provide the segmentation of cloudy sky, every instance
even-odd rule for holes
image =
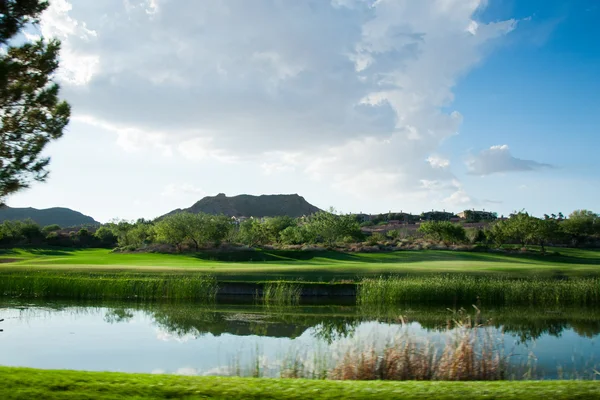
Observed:
[[[154,217],[179,207],[186,207],[206,195],[297,193],[321,208],[332,206],[343,212],[367,212],[484,209],[505,213],[524,208],[538,214],[589,208],[600,212],[600,78],[599,3],[594,0],[561,1],[555,0],[126,0],[52,0],[38,30],[44,36],[62,39],[61,70],[56,79],[62,84],[62,96],[72,104],[73,118],[64,137],[46,149],[52,159],[50,180],[8,198],[8,206],[44,208],[58,205],[73,208],[98,219]]]

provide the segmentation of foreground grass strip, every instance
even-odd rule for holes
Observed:
[[[53,400],[58,399],[168,399],[176,398],[195,399],[309,399],[420,399],[424,398],[447,399],[526,399],[600,399],[600,383],[589,381],[546,381],[500,382],[391,382],[372,381],[368,382],[240,378],[206,377],[189,377],[160,375],[63,371],[0,367],[0,398],[8,400],[33,398]]]

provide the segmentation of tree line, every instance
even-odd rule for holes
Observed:
[[[512,213],[508,218],[495,221],[482,228],[475,228],[465,229],[462,225],[444,221],[438,221],[426,222],[420,225],[419,232],[432,239],[454,244],[468,242],[474,244],[493,245],[498,248],[511,243],[523,247],[530,245],[539,245],[542,251],[550,244],[576,247],[584,245],[597,245],[600,240],[600,215],[588,210],[576,210],[566,218],[561,215],[544,215],[544,218],[537,218],[524,211]]]
[[[258,219],[253,217],[241,222],[223,215],[196,214],[185,212],[173,214],[156,220],[114,221],[96,228],[62,229],[57,225],[41,227],[32,221],[4,221],[0,226],[0,245],[4,247],[27,245],[43,245],[69,247],[90,247],[119,248],[125,250],[149,249],[153,246],[166,246],[175,251],[197,251],[204,248],[215,248],[225,243],[251,247],[276,246],[319,245],[327,247],[342,247],[357,243],[394,245],[401,240],[408,242],[422,240],[447,244],[467,244],[500,247],[507,245],[518,245],[522,247],[539,244],[544,252],[547,245],[580,246],[598,245],[600,241],[600,216],[592,211],[584,210],[575,211],[567,217],[553,215],[537,218],[523,211],[513,213],[509,217],[489,223],[480,228],[465,228],[463,224],[446,221],[427,221],[420,224],[418,229],[408,232],[401,229],[372,233],[361,230],[361,224],[356,215],[337,215],[333,209],[328,212],[322,211],[307,217],[293,218],[284,216]]]

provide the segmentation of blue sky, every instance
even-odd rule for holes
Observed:
[[[9,206],[71,207],[104,221],[114,218],[154,217],[179,207],[187,207],[205,195],[227,194],[298,193],[320,208],[334,207],[343,212],[422,211],[432,209],[486,208],[504,214],[524,208],[536,214],[599,208],[600,88],[600,25],[600,5],[597,1],[437,0],[351,0],[276,2],[269,0],[177,3],[160,0],[85,2],[54,0],[42,20],[39,33],[60,38],[64,42],[59,79],[63,95],[73,106],[73,119],[64,137],[46,149],[52,159],[50,180],[8,198]]]

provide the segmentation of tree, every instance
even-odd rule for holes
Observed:
[[[51,232],[55,232],[60,230],[62,228],[57,224],[52,224],[43,227],[42,232],[44,235],[48,235]]]
[[[486,237],[488,242],[494,243],[496,247],[500,248],[504,244],[506,243],[507,239],[507,231],[506,227],[507,223],[504,219],[492,225],[491,229],[486,230]]]
[[[310,241],[308,235],[304,226],[289,226],[280,232],[280,241],[285,244],[293,245],[297,245],[306,243]]]
[[[106,247],[114,247],[117,243],[117,238],[114,234],[112,230],[108,227],[102,226],[94,232],[94,237],[99,241],[101,246]]]
[[[270,233],[266,224],[261,222],[256,219],[252,218],[245,221],[240,225],[239,234],[239,238],[240,242],[251,247],[262,246],[267,244],[271,242],[272,238],[271,233]]]
[[[297,226],[297,222],[294,218],[287,216],[279,216],[275,217],[267,218],[264,223],[267,231],[270,237],[270,242],[280,242],[281,240],[280,233],[289,227]]]
[[[48,175],[49,158],[40,156],[42,151],[48,143],[61,137],[70,117],[70,107],[66,102],[58,100],[59,86],[51,79],[59,65],[58,61],[60,42],[56,40],[47,41],[42,38],[35,42],[14,45],[10,42],[18,32],[28,24],[36,23],[39,16],[48,6],[48,1],[32,0],[1,0],[0,5],[0,47],[4,50],[0,56],[0,203],[9,194],[29,186],[31,181],[44,181]]]
[[[305,227],[307,235],[312,241],[319,242],[323,242],[329,245],[333,245],[338,240],[349,237],[358,240],[362,239],[363,235],[360,229],[360,225],[352,215],[337,215],[332,212],[321,211],[312,215]]]
[[[180,251],[183,244],[191,241],[196,251],[202,246],[211,243],[218,244],[229,235],[232,228],[232,224],[230,219],[224,216],[217,216],[201,213],[196,214],[186,212],[182,212],[165,217],[155,225],[154,230],[159,240],[176,246]]]
[[[534,229],[532,235],[534,241],[541,246],[542,253],[545,253],[545,247],[548,242],[552,242],[554,239],[558,238],[559,230],[559,225],[557,221],[553,219],[536,219]]]
[[[155,226],[155,230],[158,240],[174,245],[179,250],[181,250],[182,246],[189,237],[191,228],[190,225],[190,213],[177,213],[168,216],[159,221]]]
[[[216,247],[225,239],[228,237],[233,229],[233,225],[231,219],[224,215],[212,215],[200,213],[201,214],[197,214],[197,218],[200,225],[199,228],[199,239],[202,244],[213,243]]]
[[[76,237],[77,242],[80,246],[84,246],[84,247],[89,245],[93,237],[90,233],[88,229],[84,228],[82,228],[77,232]]]
[[[518,242],[522,247],[526,247],[527,244],[535,240],[535,234],[537,227],[537,223],[538,219],[529,215],[529,214],[521,210],[520,212],[511,214],[510,218],[504,222],[503,227],[505,231],[505,235],[507,239]]]
[[[455,224],[448,221],[429,221],[421,224],[418,231],[424,234],[425,236],[437,241],[441,241],[453,243],[464,242],[466,239],[466,231],[461,225]]]
[[[588,210],[576,210],[570,214],[568,219],[563,220],[560,224],[561,227],[564,232],[571,237],[572,241],[575,245],[579,245],[585,238],[596,234],[600,234],[600,215]]]

